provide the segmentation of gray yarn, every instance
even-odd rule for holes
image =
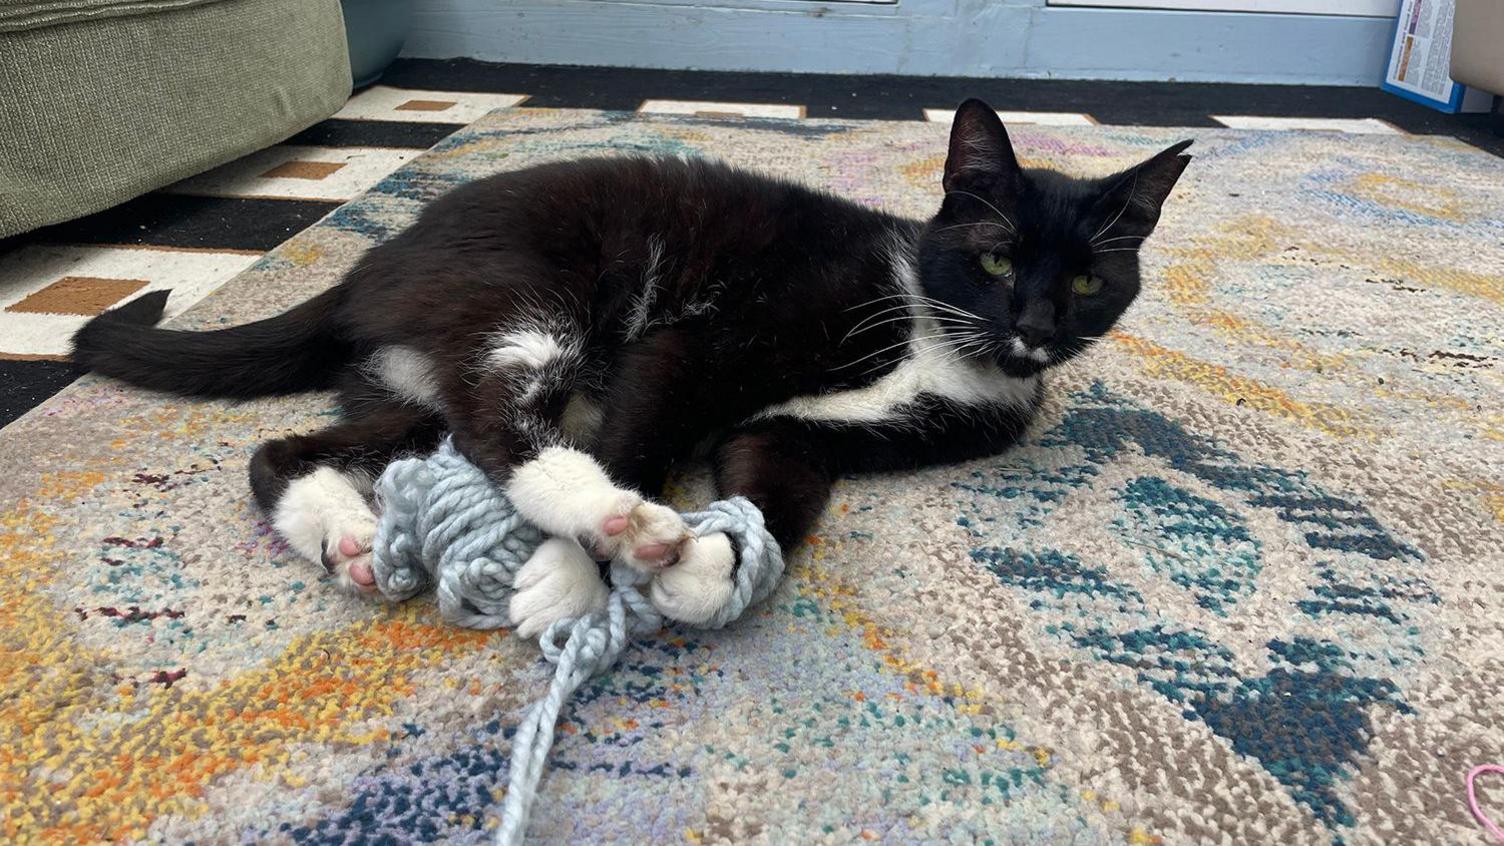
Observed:
[[[374,544],[373,567],[377,586],[387,598],[400,602],[433,585],[443,619],[458,626],[481,629],[510,626],[508,610],[516,574],[546,537],[538,528],[526,522],[497,487],[446,440],[432,456],[398,460],[389,465],[375,486],[382,511]],[[508,786],[495,843],[510,846],[522,842],[529,812],[553,739],[559,713],[582,683],[612,667],[633,639],[659,630],[666,622],[640,590],[652,577],[617,563],[611,569],[612,588],[605,611],[557,621],[539,637],[542,653],[557,668],[546,695],[528,707],[513,739]],[[707,510],[682,516],[697,537],[722,531],[732,538],[740,553],[731,597],[701,628],[720,628],[737,619],[752,605],[769,596],[785,569],[780,548],[765,527],[761,512],[744,497],[715,502]]]

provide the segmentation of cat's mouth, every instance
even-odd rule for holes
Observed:
[[[1010,341],[1006,348],[1007,353],[1011,358],[1030,361],[1042,365],[1050,363],[1051,357],[1049,350],[1042,346],[1031,346],[1022,339],[1015,336]]]
[[[963,356],[983,361],[990,360],[1009,374],[1017,376],[1032,375],[1057,362],[1056,353],[1046,344],[1030,344],[1018,335],[1010,331],[1003,330],[983,335],[979,333],[962,336],[957,346]]]
[[[995,356],[996,365],[1006,374],[1020,378],[1033,377],[1056,361],[1049,349],[1043,346],[1030,346],[1017,337],[1013,337],[997,346]]]

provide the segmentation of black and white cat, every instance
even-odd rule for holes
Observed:
[[[350,589],[371,591],[372,479],[397,454],[432,449],[445,432],[508,493],[522,513],[553,536],[523,568],[511,613],[522,635],[603,604],[607,593],[595,560],[610,557],[655,573],[651,598],[668,617],[697,623],[729,593],[735,550],[723,534],[691,539],[676,513],[654,501],[672,464],[707,446],[719,494],[750,497],[783,547],[796,545],[818,517],[838,474],[911,468],[999,453],[1020,438],[1039,403],[1042,371],[1078,354],[1113,326],[1141,287],[1137,253],[1187,162],[1185,141],[1114,177],[1084,180],[1018,166],[1004,127],[990,106],[972,99],[959,108],[951,133],[940,210],[928,222],[902,219],[808,188],[701,160],[601,158],[545,165],[475,181],[435,201],[408,230],[366,253],[341,284],[274,318],[202,334],[156,329],[165,295],[149,295],[94,319],[75,336],[75,362],[139,386],[191,396],[241,398],[332,388],[339,390],[342,421],[317,433],[266,442],[250,462],[253,495],[295,551],[329,568]]]

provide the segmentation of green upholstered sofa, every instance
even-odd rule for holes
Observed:
[[[351,76],[339,0],[0,0],[0,238],[90,213],[276,143],[337,111],[351,93]]]

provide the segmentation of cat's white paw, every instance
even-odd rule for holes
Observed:
[[[643,499],[624,514],[614,514],[601,524],[597,542],[599,551],[608,557],[650,574],[673,566],[680,558],[690,539],[691,535],[679,514],[675,510]]]
[[[728,536],[723,533],[715,533],[687,541],[677,563],[659,573],[652,582],[650,592],[652,603],[665,617],[690,624],[700,624],[709,620],[730,598],[734,588],[733,574],[735,561],[734,549]]]
[[[648,573],[672,564],[689,533],[676,511],[643,499],[638,493],[617,487],[594,458],[583,452],[565,447],[552,447],[541,452],[537,458],[518,467],[508,485],[508,494],[522,515],[553,536],[577,538],[600,557],[616,560]]]
[[[377,524],[375,516],[357,485],[360,481],[330,467],[319,467],[311,473],[291,481],[279,499],[273,513],[273,523],[277,531],[295,552],[312,561],[321,563],[346,591],[373,595],[376,590],[371,551]]]
[[[343,531],[337,531],[336,536],[325,539],[322,555],[322,563],[328,571],[335,575],[338,584],[345,590],[362,594],[374,594],[377,589],[373,566],[372,548],[376,529],[375,523],[368,526],[348,527]]]
[[[518,571],[514,585],[515,592],[509,604],[508,610],[515,633],[523,638],[535,638],[557,620],[582,616],[605,608],[610,592],[600,577],[596,563],[573,541],[554,538],[544,542]]]

